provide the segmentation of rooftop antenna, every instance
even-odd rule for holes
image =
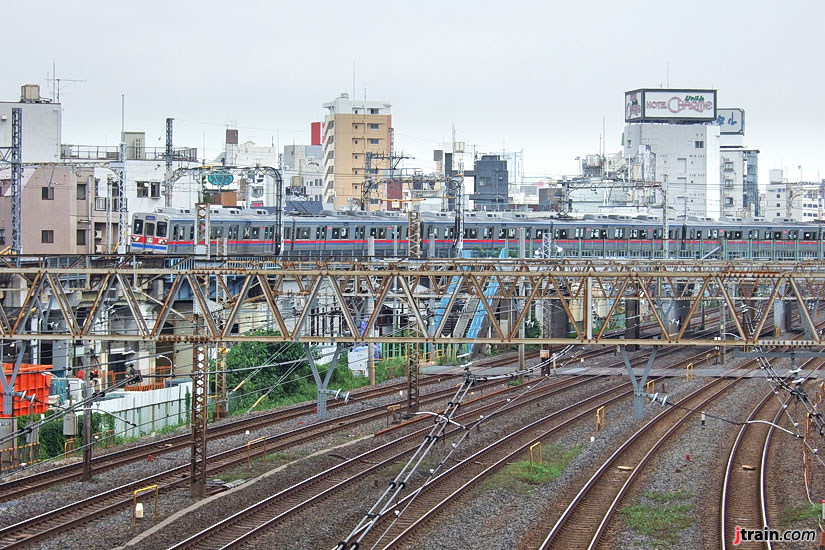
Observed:
[[[69,85],[73,83],[82,82],[86,82],[86,80],[78,79],[61,79],[56,76],[56,64],[53,59],[53,67],[52,71],[51,78],[47,77],[47,81],[50,81],[52,85],[52,97],[56,103],[60,103],[61,82]]]

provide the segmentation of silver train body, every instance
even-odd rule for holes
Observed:
[[[326,212],[320,215],[285,215],[283,228],[277,227],[274,216],[266,210],[212,207],[210,215],[210,245],[212,253],[218,253],[219,244],[224,244],[228,255],[276,256],[291,259],[363,258],[368,256],[369,237],[374,237],[375,257],[404,257],[408,255],[407,215],[394,213]],[[518,251],[520,228],[525,230],[527,256],[532,257],[548,254],[553,257],[574,257],[653,258],[662,257],[664,238],[661,220],[639,216],[586,216],[580,219],[553,218],[544,213],[510,213],[470,212],[465,215],[463,249],[476,257],[498,255],[502,247]],[[676,219],[669,222],[668,248],[671,258],[696,259],[735,259],[792,260],[825,259],[825,224],[775,220],[771,221],[730,219],[721,221]],[[195,226],[193,212],[186,209],[165,208],[153,213],[137,213],[132,218],[129,252],[139,254],[185,255],[194,253]],[[444,258],[454,256],[456,225],[453,215],[422,213],[421,256]]]

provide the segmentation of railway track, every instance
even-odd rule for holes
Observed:
[[[160,491],[164,492],[188,483],[190,464],[184,464],[124,485],[9,526],[0,529],[0,548],[12,548],[24,542],[28,543],[91,520],[100,515],[114,511],[130,504],[132,491],[145,486],[156,484],[160,486]],[[309,442],[338,431],[383,418],[389,414],[385,406],[352,413],[292,430],[266,438],[266,453],[270,454]],[[264,454],[263,445],[250,451],[245,444],[229,450],[208,456],[207,475],[212,476],[222,471],[247,461],[248,457],[255,458]],[[422,396],[422,403],[438,402],[452,395],[453,389],[446,389]],[[491,388],[501,384],[501,381],[482,384],[480,388]]]
[[[686,396],[670,408],[666,409],[647,423],[629,438],[611,455],[585,484],[564,511],[540,546],[541,550],[561,548],[566,549],[591,549],[596,548],[614,514],[620,507],[631,486],[647,463],[668,439],[677,432],[682,424],[694,414],[691,410],[706,406],[729,390],[739,379],[729,381],[724,378],[717,378]]]
[[[254,540],[265,532],[287,521],[309,507],[334,496],[346,487],[362,480],[383,468],[407,459],[417,446],[416,441],[429,430],[429,426],[352,459],[327,472],[320,473],[315,476],[249,507],[172,547],[174,550],[199,549],[235,548]],[[561,381],[544,389],[535,389],[520,400],[508,406],[509,398],[481,406],[459,416],[455,421],[464,423],[477,419],[479,414],[485,415],[505,405],[508,413],[535,403],[545,402],[548,397],[590,382],[591,377]],[[632,384],[626,382],[609,389],[576,405],[578,407],[608,395],[632,396]],[[689,362],[702,360],[704,353],[699,354],[676,362],[671,368],[681,368]],[[573,409],[569,407],[551,417],[556,419]],[[394,451],[402,440],[408,447],[403,451]],[[644,355],[633,359],[635,364],[642,363],[647,359]],[[480,400],[476,399],[462,404],[462,410]],[[447,434],[451,435],[464,430],[455,429]],[[420,422],[426,420],[422,418],[410,422]],[[341,476],[347,474],[347,479],[340,480]]]
[[[190,447],[191,443],[191,434],[187,433],[157,439],[133,447],[95,456],[92,460],[92,468],[95,473],[111,470],[139,460],[145,460],[148,455],[157,456]],[[315,410],[315,401],[283,409],[278,409],[242,418],[235,421],[209,426],[207,434],[208,440],[212,441],[238,434],[256,430],[281,422],[312,414]],[[30,493],[50,487],[59,483],[80,480],[82,476],[82,463],[73,463],[15,479],[0,484],[0,502],[10,501]],[[406,390],[407,383],[403,382],[386,386],[353,392],[351,399],[355,401],[363,401],[398,394],[399,390]],[[445,375],[423,378],[420,383],[425,386],[439,383],[454,376]],[[344,402],[332,402],[327,405],[329,409],[344,407]],[[501,364],[506,364],[503,358]]]
[[[734,442],[726,465],[719,507],[720,550],[734,549],[735,526],[749,529],[758,530],[769,524],[768,509],[766,498],[767,456],[773,427],[763,423],[746,423],[740,429]],[[779,424],[781,413],[791,400],[792,396],[782,401],[772,390],[756,405],[745,422],[761,421]],[[820,371],[825,365],[825,360],[811,359],[801,368],[811,368],[815,371]],[[771,544],[767,541],[762,547],[770,550]]]

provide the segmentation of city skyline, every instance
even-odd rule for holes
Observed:
[[[396,10],[370,1],[347,7],[323,3],[324,9],[251,3],[227,10],[221,4],[182,2],[156,9],[157,3],[115,8],[89,1],[79,7],[49,2],[35,6],[13,5],[6,8],[15,19],[37,21],[38,40],[30,41],[29,25],[12,26],[1,40],[10,52],[18,40],[28,44],[8,61],[0,99],[14,102],[23,83],[41,83],[44,97],[53,95],[47,75],[56,64],[64,113],[63,142],[79,144],[117,144],[121,125],[121,94],[125,95],[125,130],[146,132],[147,146],[163,144],[164,118],[175,117],[175,144],[196,147],[210,160],[222,152],[224,127],[238,127],[241,142],[250,140],[260,145],[309,143],[311,121],[323,120],[323,105],[345,91],[355,98],[391,102],[396,148],[416,157],[404,165],[432,171],[432,150],[450,146],[452,123],[458,139],[481,153],[523,149],[527,179],[578,173],[578,157],[598,151],[604,126],[606,154],[619,151],[624,124],[623,97],[625,90],[646,87],[717,88],[720,106],[746,109],[746,145],[760,149],[759,186],[766,186],[769,169],[782,168],[789,179],[821,180],[825,107],[803,99],[822,95],[821,75],[810,69],[806,53],[817,51],[815,22],[825,11],[820,4],[800,3],[775,12],[767,2],[731,2],[719,7],[706,3],[630,13],[611,3],[596,2],[584,7],[511,4],[504,10],[461,2],[437,9]],[[355,41],[360,23],[370,20],[370,36]],[[127,20],[137,39],[131,41],[118,22]]]

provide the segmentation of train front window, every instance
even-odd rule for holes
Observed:
[[[168,226],[167,222],[162,221],[158,221],[157,223],[156,230],[156,236],[161,237],[166,237],[167,235],[167,230]]]
[[[138,218],[136,218],[135,220],[134,218],[133,229],[133,234],[136,235],[142,235],[143,233],[143,220]]]
[[[154,223],[151,223],[147,222],[144,227],[146,236],[154,236],[154,230],[155,228]]]

